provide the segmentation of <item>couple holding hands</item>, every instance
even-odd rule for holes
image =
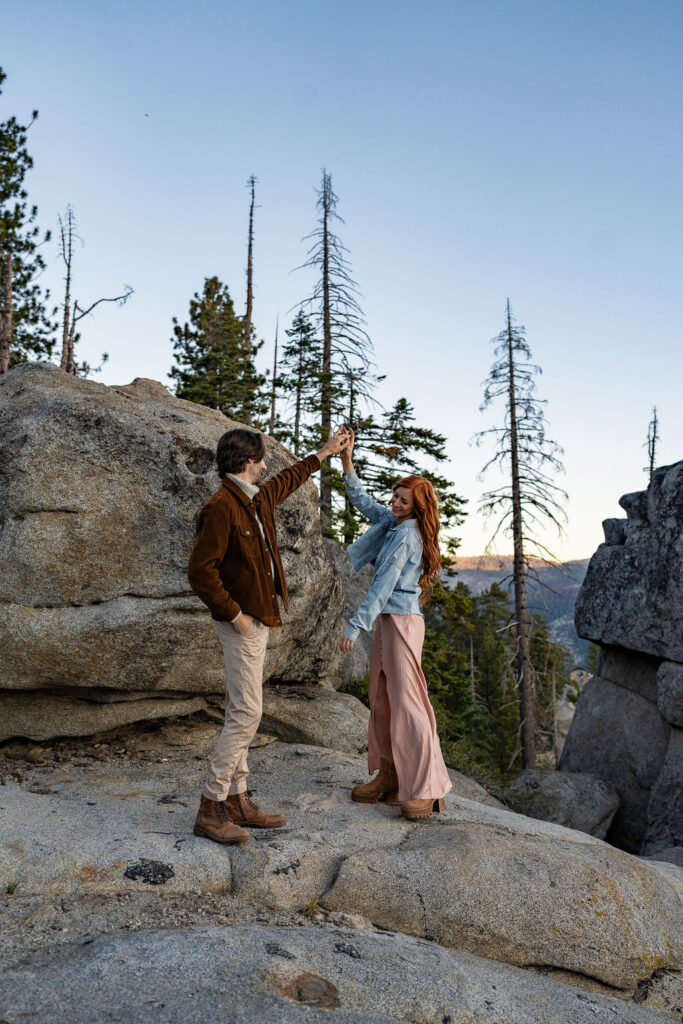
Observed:
[[[226,659],[226,722],[215,747],[193,832],[222,843],[239,843],[249,839],[248,828],[278,828],[286,823],[283,815],[262,811],[250,798],[247,787],[247,750],[259,726],[262,710],[262,674],[269,629],[282,625],[279,600],[288,609],[287,589],[276,537],[274,510],[319,469],[324,458],[340,454],[348,500],[374,525],[347,549],[355,570],[374,562],[372,585],[341,638],[341,651],[350,652],[360,631],[375,628],[370,665],[370,717],[368,731],[368,768],[374,779],[353,789],[351,798],[360,803],[401,802],[403,816],[413,820],[443,809],[443,796],[452,787],[442,756],[421,663],[424,623],[419,605],[429,599],[440,570],[438,505],[432,485],[422,477],[409,475],[395,483],[389,508],[376,502],[365,493],[353,467],[354,432],[343,427],[334,432],[320,450],[259,485],[267,470],[263,435],[242,427],[226,432],[217,445],[217,463],[222,485],[200,512],[187,575],[193,590],[208,607]]]

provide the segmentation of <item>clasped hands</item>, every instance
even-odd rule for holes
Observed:
[[[341,453],[350,445],[351,437],[345,426],[343,426],[334,431],[330,427],[328,439],[322,447],[317,453],[318,458],[322,461],[329,456]]]

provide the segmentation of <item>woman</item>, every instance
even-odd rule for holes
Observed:
[[[350,652],[361,629],[370,631],[377,620],[370,661],[370,718],[368,732],[368,772],[379,771],[371,782],[354,787],[351,797],[357,802],[402,801],[402,814],[410,820],[427,817],[435,810],[444,810],[443,796],[452,787],[441,752],[434,716],[420,662],[425,628],[419,605],[429,599],[440,569],[438,504],[432,485],[420,476],[407,476],[395,485],[389,509],[371,499],[363,490],[352,463],[354,432],[350,429],[348,446],[341,453],[346,489],[350,502],[375,525],[348,549],[355,571],[373,560],[375,564],[371,589],[350,621],[340,645],[342,652]]]

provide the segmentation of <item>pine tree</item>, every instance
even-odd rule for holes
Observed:
[[[377,500],[387,499],[395,483],[400,477],[411,474],[422,476],[431,481],[437,493],[442,527],[448,532],[463,522],[465,499],[456,494],[452,482],[429,467],[429,463],[440,465],[448,460],[445,448],[447,441],[446,437],[427,427],[417,426],[413,405],[403,396],[397,400],[392,408],[384,412],[379,423],[371,416],[359,421],[354,428],[357,436],[354,455],[365,486]],[[453,555],[458,542],[452,534],[448,542],[449,552]]]
[[[546,471],[562,471],[561,448],[546,437],[543,404],[536,396],[534,377],[541,369],[530,362],[531,354],[523,327],[514,324],[509,300],[507,300],[505,329],[493,340],[496,358],[486,382],[482,411],[499,399],[504,403],[504,425],[480,432],[477,436],[477,444],[491,436],[495,439],[496,452],[483,468],[482,473],[494,465],[503,468],[509,475],[509,483],[484,494],[480,507],[485,514],[499,516],[491,544],[500,530],[512,534],[518,680],[522,737],[522,761],[524,769],[534,767],[537,737],[535,684],[530,647],[532,621],[529,613],[526,592],[529,547],[550,554],[535,534],[536,528],[551,521],[561,532],[566,515],[560,503],[567,500],[567,495],[556,486]]]
[[[177,319],[173,319],[173,346],[176,365],[172,367],[169,375],[176,383],[176,396],[221,410],[228,417],[243,422],[252,419],[254,413],[263,414],[262,377],[256,373],[253,362],[246,352],[244,342],[244,320],[235,313],[228,287],[215,277],[205,279],[202,294],[196,293],[190,303],[188,321],[181,325]]]
[[[38,250],[51,236],[47,231],[40,240],[41,232],[36,223],[37,206],[28,206],[28,194],[24,186],[24,178],[34,163],[26,147],[28,131],[38,117],[38,112],[34,110],[30,122],[21,125],[14,116],[0,123],[0,373],[6,372],[13,363],[31,358],[48,359],[53,352],[56,310],[49,308],[50,292],[42,289],[37,279],[45,267],[44,258]],[[6,75],[0,67],[0,91]]]
[[[322,344],[313,325],[302,309],[298,310],[290,328],[285,331],[288,341],[284,344],[280,358],[279,371],[280,389],[287,404],[288,422],[282,429],[282,440],[291,445],[296,455],[300,456],[305,448],[319,447],[320,431],[319,427],[322,365]]]

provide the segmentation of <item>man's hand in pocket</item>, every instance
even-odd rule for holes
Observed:
[[[232,624],[234,629],[241,635],[246,633],[254,622],[254,618],[248,614],[242,613]]]

